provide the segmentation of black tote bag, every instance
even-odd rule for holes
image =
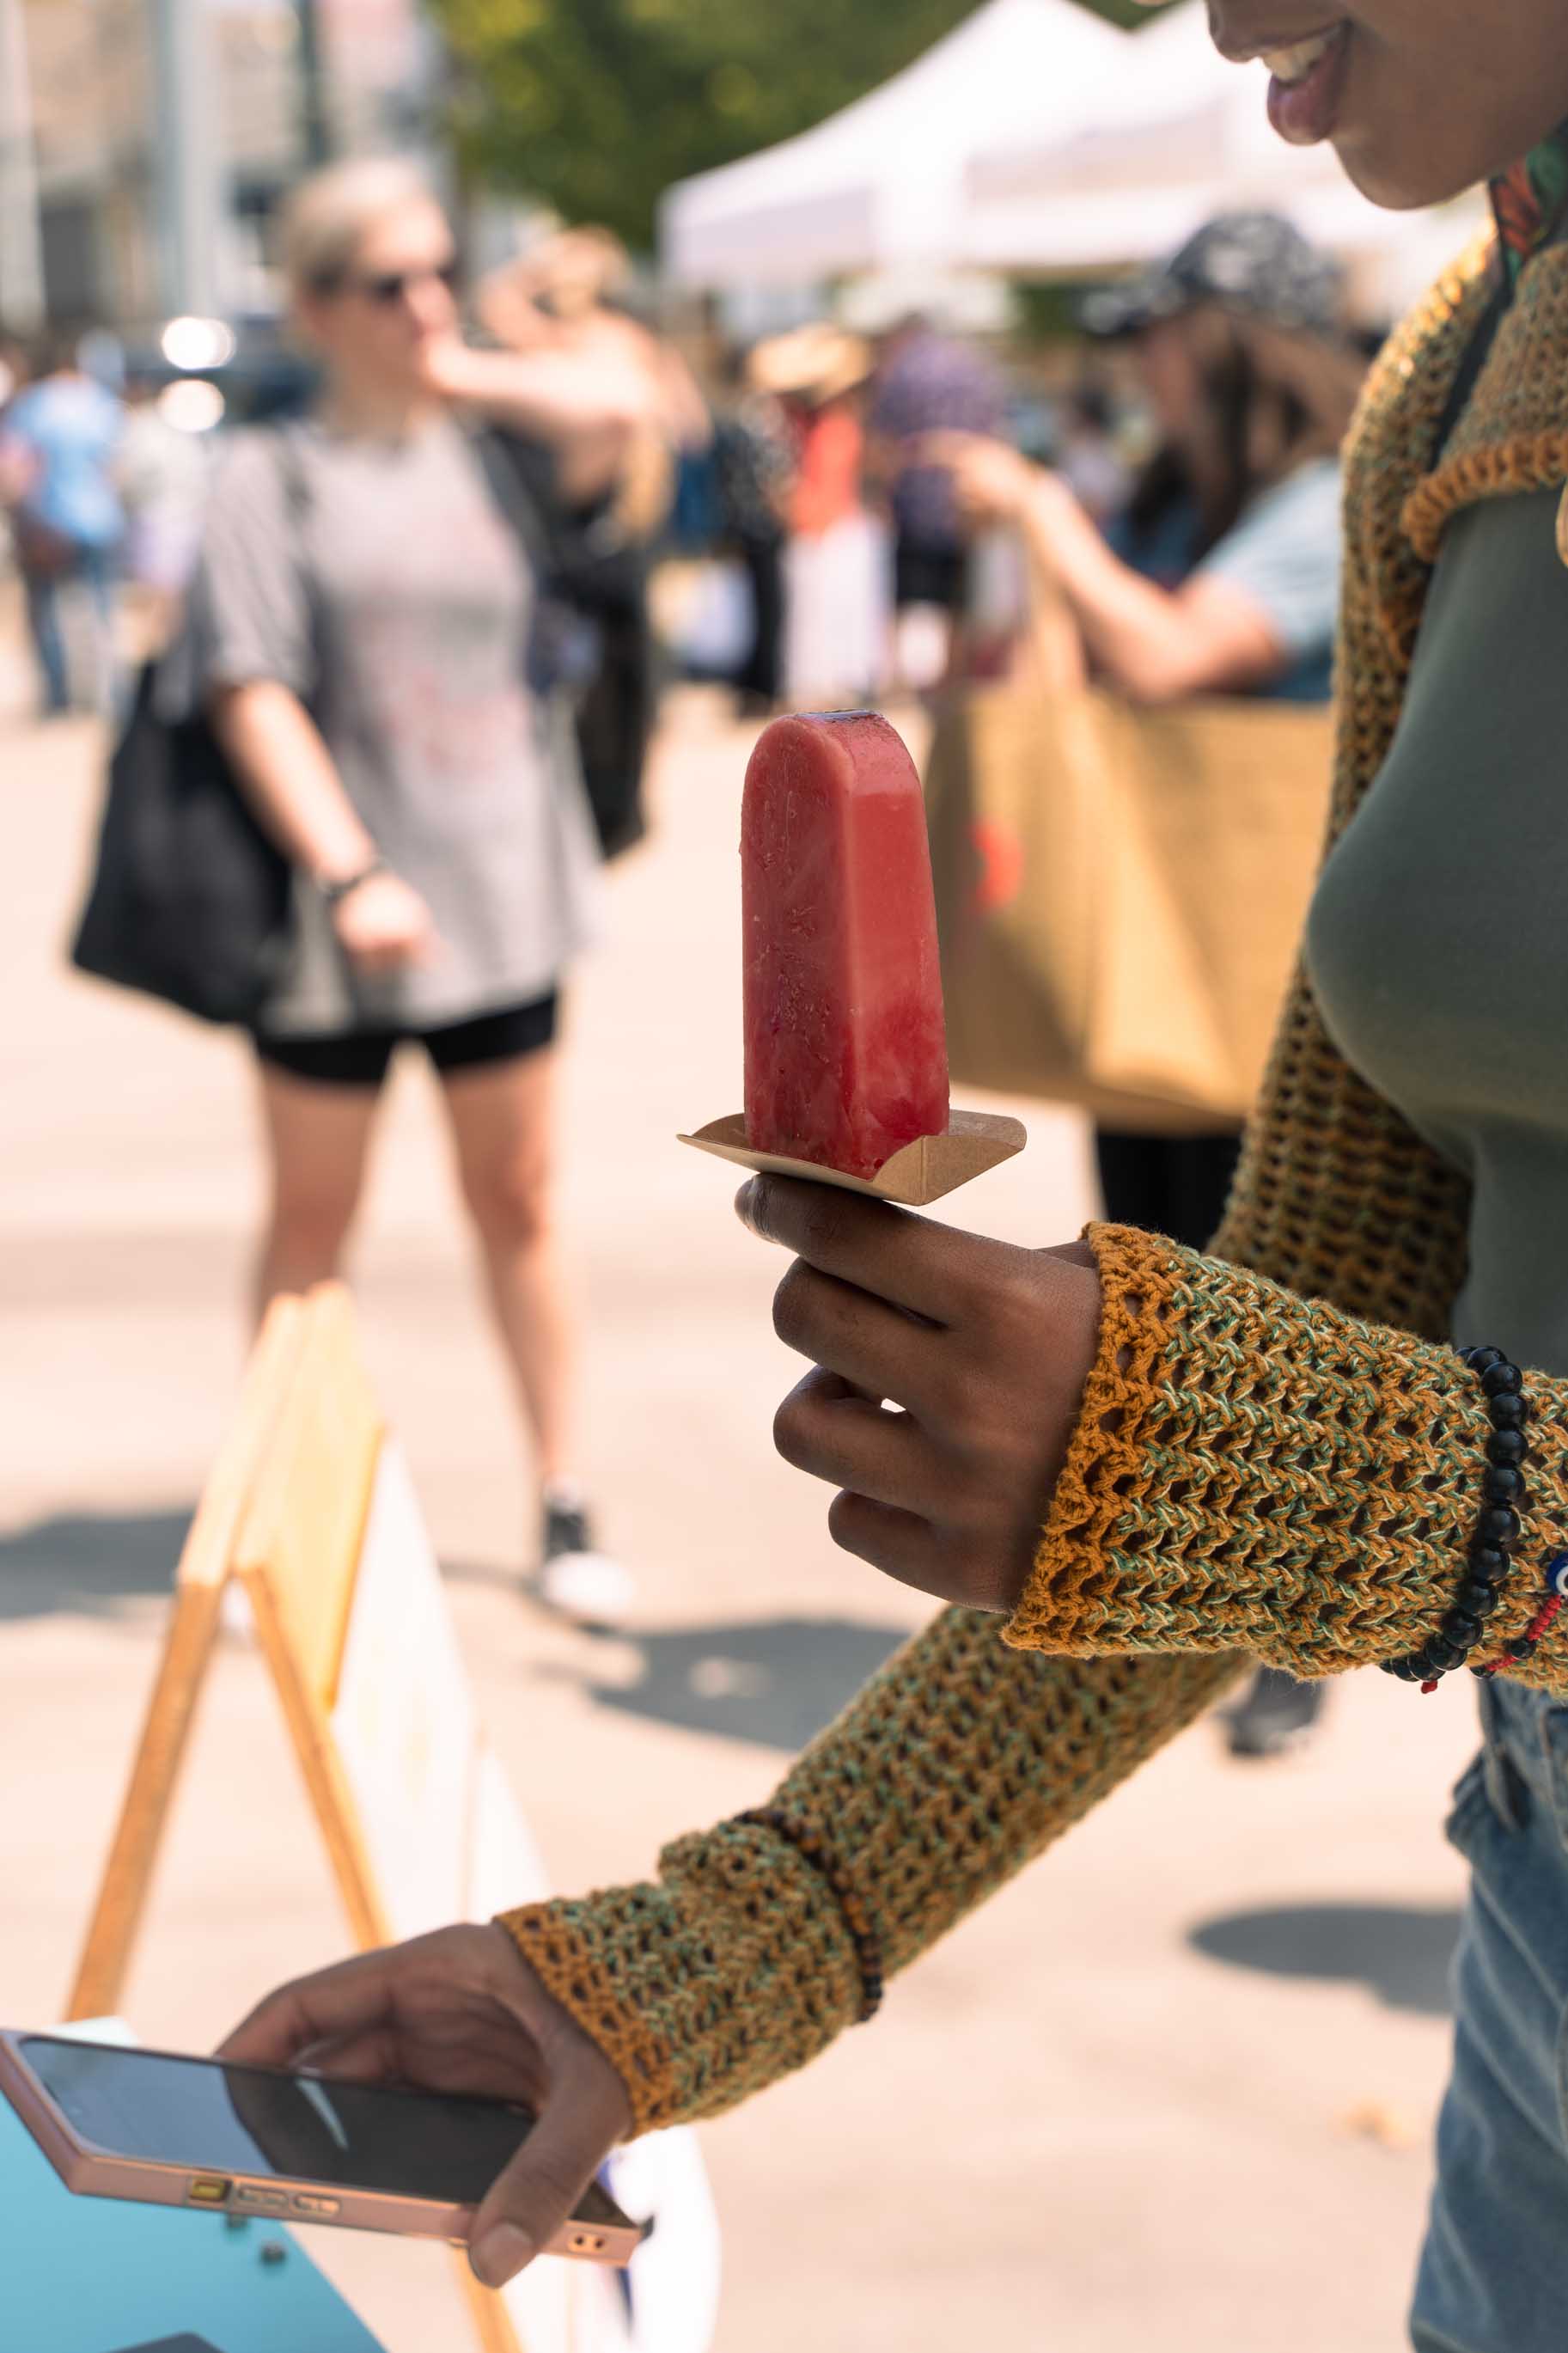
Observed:
[[[252,1024],[281,977],[290,946],[290,871],[287,860],[253,816],[205,714],[168,722],[156,709],[156,670],[149,663],[141,675],[131,716],[112,756],[93,876],[71,947],[71,962],[83,973],[162,999],[211,1023]]]
[[[157,997],[210,1023],[252,1026],[283,976],[291,946],[291,878],[289,861],[257,820],[204,712],[169,720],[158,707],[156,665],[149,662],[141,673],[131,714],[112,754],[93,874],[69,952],[74,966],[87,975]],[[300,530],[310,497],[297,450],[281,427],[274,434],[290,523]]]

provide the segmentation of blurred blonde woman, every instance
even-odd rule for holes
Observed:
[[[572,1325],[556,1257],[553,1198],[558,1026],[563,990],[585,930],[595,852],[578,782],[563,767],[525,659],[537,587],[515,521],[498,505],[464,410],[480,409],[560,443],[637,420],[643,397],[626,372],[467,350],[458,334],[457,251],[447,219],[417,172],[397,161],[340,165],[302,184],[287,212],[282,241],[294,322],[322,368],[321,397],[308,419],[238,438],[215,487],[181,659],[188,695],[204,699],[246,791],[295,869],[291,958],[254,1032],[271,1194],[256,1282],[259,1305],[338,1272],[359,1207],[382,1089],[397,1046],[417,1043],[434,1067],[500,1335],[531,1438],[541,1497],[540,1556],[545,1596],[584,1615],[608,1616],[625,1599],[626,1573],[596,1553],[578,1474]]]

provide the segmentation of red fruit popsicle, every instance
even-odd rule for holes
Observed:
[[[949,1125],[949,1073],[931,877],[922,788],[903,741],[879,714],[856,712],[788,717],[773,723],[760,738],[746,773],[742,827],[746,1125],[750,1149],[816,1163],[868,1179],[901,1146]]]

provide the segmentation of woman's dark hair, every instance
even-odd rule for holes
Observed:
[[[1129,505],[1128,519],[1135,534],[1152,531],[1177,502],[1195,499],[1202,518],[1195,554],[1200,560],[1229,533],[1258,495],[1314,458],[1336,454],[1348,432],[1367,361],[1342,339],[1283,329],[1211,305],[1185,313],[1180,324],[1190,340],[1202,387],[1202,405],[1191,435],[1161,448],[1144,471]]]

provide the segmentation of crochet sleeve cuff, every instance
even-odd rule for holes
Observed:
[[[1212,1702],[1243,1662],[1221,1657],[1077,1661],[1022,1656],[1003,1647],[994,1617],[952,1609],[900,1653],[798,1760],[772,1802],[827,1847],[877,1937],[887,1975],[903,1968]],[[858,1962],[834,1892],[793,1844],[767,1828],[730,1822],[667,1848],[656,1881],[501,1915],[524,1957],[615,2064],[626,2085],[637,2133],[717,2114],[806,2063],[858,2017],[862,1993]]]
[[[1129,1228],[1090,1227],[1105,1301],[1098,1357],[1030,1577],[1004,1638],[1018,1649],[1080,1654],[1245,1650],[1310,1678],[1405,1655],[1434,1635],[1456,1597],[1483,1507],[1489,1418],[1477,1380],[1452,1349],[1360,1320],[1245,1270]],[[1568,1383],[1526,1376],[1533,1412],[1529,1508],[1513,1576],[1477,1659],[1497,1655],[1522,1635],[1544,1592],[1544,1566],[1568,1535]],[[1532,1680],[1568,1686],[1568,1654],[1553,1638],[1523,1672]]]

